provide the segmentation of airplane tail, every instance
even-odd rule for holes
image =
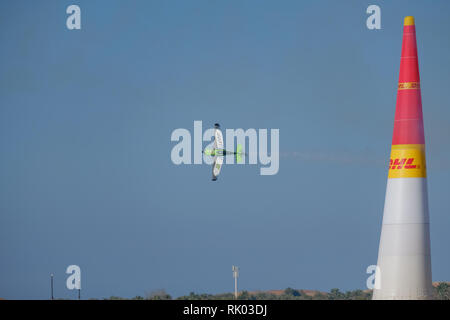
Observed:
[[[235,154],[237,164],[238,163],[242,162],[242,155],[244,155],[246,154],[242,152],[242,146],[243,145],[239,144],[238,143],[237,148]]]

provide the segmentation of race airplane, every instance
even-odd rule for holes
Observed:
[[[242,151],[242,145],[238,144],[235,152],[231,151],[224,150],[223,135],[221,129],[220,131],[220,126],[217,122],[214,126],[215,130],[214,131],[214,149],[210,150],[205,149],[201,152],[214,158],[212,169],[212,181],[216,181],[219,174],[224,161],[224,156],[230,155],[234,155],[238,163],[242,161],[242,155],[246,155]]]

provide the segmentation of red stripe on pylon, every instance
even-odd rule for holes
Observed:
[[[415,25],[405,25],[403,31],[402,53],[401,57],[399,79],[399,89],[397,93],[397,100],[392,145],[403,144],[425,144],[424,134],[420,85],[420,80],[418,64]]]

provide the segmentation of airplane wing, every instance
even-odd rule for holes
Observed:
[[[215,135],[214,145],[215,149],[224,149],[224,147],[222,131],[221,132],[220,127],[217,123],[215,126],[214,136]]]
[[[222,156],[216,156],[213,164],[212,171],[212,180],[215,181],[217,180],[217,177],[219,174],[220,173],[223,162],[224,157]]]

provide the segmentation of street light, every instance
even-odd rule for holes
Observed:
[[[235,298],[236,300],[238,296],[237,285],[237,279],[239,275],[239,267],[233,265],[232,267],[233,275],[233,276],[235,280],[235,289],[234,296],[235,294]]]
[[[54,300],[53,289],[53,278],[54,276],[52,272],[51,277],[51,300]]]

